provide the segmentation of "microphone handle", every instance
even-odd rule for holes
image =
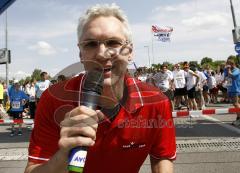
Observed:
[[[70,150],[70,153],[68,159],[68,167],[69,173],[83,173],[83,171],[87,155],[87,153],[88,147],[80,146],[82,147],[77,147]],[[98,101],[100,95],[97,93],[93,91],[87,91],[82,93],[83,101],[79,104],[82,105],[83,105],[91,109],[96,110]]]
[[[78,147],[71,149],[68,160],[68,167],[69,173],[83,173],[83,171],[86,159],[87,153],[87,149],[89,148],[85,147]]]

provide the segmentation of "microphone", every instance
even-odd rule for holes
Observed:
[[[85,80],[83,85],[82,88],[80,100],[80,105],[83,105],[94,110],[96,110],[103,87],[103,79],[104,81],[103,72],[94,70],[92,71],[87,72]],[[68,162],[68,170],[71,172],[75,172],[82,173],[86,159],[87,153],[87,147],[76,147],[71,150],[69,155]]]

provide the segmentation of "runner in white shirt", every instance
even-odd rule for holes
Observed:
[[[199,76],[191,70],[190,71],[188,62],[184,62],[184,70],[186,73],[186,80],[187,88],[188,100],[189,110],[197,110],[197,105],[195,100],[196,94],[196,87],[199,80]]]
[[[36,89],[35,84],[33,78],[30,83],[30,85],[27,89],[26,87],[26,92],[29,97],[29,102],[30,118],[33,119],[34,119],[35,115],[36,103]]]
[[[48,79],[48,75],[47,72],[43,72],[39,75],[41,76],[41,80],[36,83],[36,94],[37,102],[38,102],[43,92],[49,87],[51,83]]]
[[[175,66],[175,70],[173,72],[173,77],[175,92],[174,90],[175,102],[175,107],[178,107],[176,108],[181,109],[180,104],[182,100],[182,99],[184,95],[186,102],[187,100],[187,96],[186,83],[185,74],[184,70],[181,70],[180,68],[180,64],[176,64]]]
[[[224,103],[227,102],[228,102],[227,89],[227,81],[224,80],[224,75],[223,71],[225,70],[223,70],[225,66],[225,64],[222,65],[224,65],[222,69],[221,65],[218,69],[218,71],[216,75],[215,73],[215,77],[217,84],[217,88],[222,92],[222,96],[223,98],[219,101]]]
[[[215,72],[213,71],[209,73],[209,77],[208,84],[210,94],[210,98],[212,102],[213,103],[217,103],[217,93],[218,95],[217,83],[215,77]]]
[[[172,106],[173,106],[173,101],[174,97],[173,92],[172,77],[170,73],[166,71],[169,69],[167,69],[167,65],[163,64],[161,67],[161,71],[157,73],[153,76],[154,84],[157,87],[171,100]],[[171,107],[173,108],[175,107]]]
[[[203,74],[201,67],[198,71],[197,69],[195,73],[199,76],[199,81],[196,88],[196,100],[198,107],[199,110],[205,109],[205,103],[203,95],[203,86],[207,84],[207,78],[204,73]]]

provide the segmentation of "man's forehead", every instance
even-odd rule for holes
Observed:
[[[112,16],[107,17],[101,16],[102,17],[98,17],[91,20],[87,23],[86,24],[83,29],[82,40],[85,39],[94,39],[99,37],[106,38],[104,37],[110,38],[114,37],[119,38],[125,38],[124,31],[124,26],[122,22],[116,18]]]

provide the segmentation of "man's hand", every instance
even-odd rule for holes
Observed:
[[[60,138],[58,143],[59,145],[59,150],[49,161],[44,164],[36,164],[32,162],[28,162],[26,168],[25,173],[46,173],[44,172],[53,173],[66,173],[68,172],[67,168],[68,162],[67,163],[69,152],[72,148],[79,146],[90,146],[94,145],[96,138],[96,133],[98,125],[99,120],[105,116],[99,110],[95,111],[91,109],[84,106],[79,106],[66,114],[64,120],[59,124],[61,125]]]
[[[84,106],[79,106],[66,114],[65,119],[59,124],[61,125],[60,138],[59,142],[58,142],[60,150],[67,152],[73,148],[79,146],[93,146],[95,142],[96,138],[96,133],[98,125],[99,120],[103,118],[105,116],[99,111],[95,111],[91,109]]]

